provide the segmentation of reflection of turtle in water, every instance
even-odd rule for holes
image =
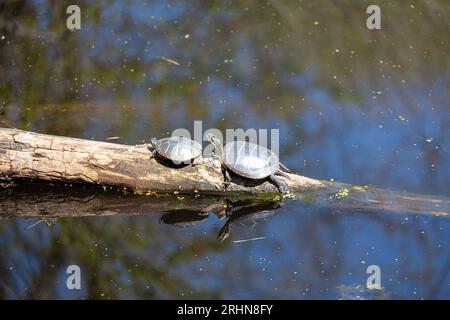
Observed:
[[[276,209],[281,208],[281,204],[280,200],[275,202],[268,202],[244,205],[240,207],[238,202],[233,205],[229,203],[227,206],[227,213],[228,219],[219,231],[217,238],[221,242],[225,240],[229,237],[232,224],[240,224],[249,227],[254,227],[258,223],[264,221],[269,221],[276,213]]]
[[[258,223],[264,221],[268,221],[276,214],[276,210],[282,205],[282,201],[260,201],[256,202],[250,199],[234,201],[223,199],[227,204],[223,204],[224,210],[217,211],[213,209],[213,212],[221,219],[226,219],[225,223],[221,228],[217,237],[218,241],[223,241],[228,238],[231,230],[231,226],[238,224],[252,228]],[[209,217],[209,213],[204,211],[203,212],[191,210],[174,210],[165,212],[160,218],[160,223],[182,227],[193,227],[198,225],[203,222]]]
[[[201,223],[209,217],[209,213],[205,212],[201,212],[188,210],[175,210],[164,213],[160,218],[160,223],[168,224],[185,228],[195,226]]]

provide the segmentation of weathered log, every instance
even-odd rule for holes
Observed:
[[[150,151],[146,145],[126,145],[50,135],[35,133],[14,129],[0,128],[0,177],[8,179],[24,179],[52,181],[79,182],[124,188],[140,192],[219,193],[230,192],[275,193],[279,190],[271,183],[267,181],[254,181],[236,178],[226,189],[224,186],[224,180],[219,161],[211,157],[202,157],[192,165],[179,168],[170,167],[153,158]],[[290,179],[285,181],[293,192],[330,187],[330,183],[293,174],[289,174]]]

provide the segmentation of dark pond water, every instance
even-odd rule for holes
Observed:
[[[289,168],[305,176],[450,199],[450,2],[440,1],[381,2],[382,30],[370,31],[365,26],[368,1],[336,2],[322,1],[215,2],[111,1],[78,1],[82,14],[82,30],[71,32],[66,29],[65,1],[20,1],[0,3],[0,125],[45,133],[101,140],[118,136],[115,142],[133,144],[164,136],[179,128],[193,129],[195,119],[202,121],[203,129],[280,129],[280,158]],[[397,299],[450,299],[449,205],[440,208],[441,215],[430,209],[397,210],[394,202],[376,211],[372,206],[329,206],[303,200],[288,201],[282,204],[234,204],[236,216],[227,222],[220,210],[203,209],[211,205],[216,209],[228,205],[224,199],[187,199],[190,207],[176,212],[167,205],[177,199],[146,199],[104,190],[39,185],[7,188],[0,193],[0,298],[180,298]],[[73,263],[80,266],[82,274],[81,290],[68,290],[66,268]],[[381,290],[366,289],[367,267],[375,264],[381,269]],[[219,231],[230,231],[223,242],[217,240]],[[41,222],[40,210],[45,210],[46,220]]]

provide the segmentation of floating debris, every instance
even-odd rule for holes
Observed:
[[[341,188],[334,196],[334,198],[339,199],[341,199],[347,197],[349,194],[349,189],[345,188]]]
[[[357,191],[360,191],[365,192],[367,188],[362,186],[354,186],[351,188]]]
[[[31,225],[25,228],[27,230],[28,230],[41,223],[45,221],[44,219],[41,219]]]
[[[431,215],[434,216],[446,216],[450,215],[446,212],[433,211],[432,213],[431,211]]]
[[[55,218],[43,218],[33,224],[25,228],[25,230],[28,230],[41,223],[41,222],[45,222],[48,227],[52,227],[53,226],[57,223],[57,219]]]
[[[384,300],[390,298],[390,294],[385,288],[377,286],[370,285],[366,286],[360,284],[350,285],[346,285],[342,284],[337,286],[338,292],[338,299],[341,300]]]
[[[283,199],[293,199],[295,196],[295,194],[291,192],[290,192],[286,194],[283,194]]]
[[[175,66],[180,66],[180,63],[175,60],[162,56],[160,58],[165,61],[169,63],[170,64],[177,65]]]
[[[247,239],[238,240],[234,240],[233,243],[241,243],[253,241],[260,240],[267,238],[266,236],[262,237],[258,237]]]
[[[106,140],[117,140],[122,138],[118,136],[114,136],[112,137],[107,137]]]

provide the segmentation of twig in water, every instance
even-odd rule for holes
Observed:
[[[27,230],[28,230],[41,223],[41,222],[45,222],[46,223],[48,227],[50,227],[56,224],[57,220],[58,219],[52,218],[47,218],[49,219],[44,218],[25,228]]]
[[[169,64],[173,64],[179,66],[180,66],[180,63],[172,59],[164,57],[165,56],[161,56],[160,58],[165,61],[169,63]]]
[[[267,238],[266,236],[262,237],[257,237],[249,239],[238,240],[234,240],[233,243],[242,243],[252,241],[261,240]]]
[[[28,230],[32,228],[42,222],[46,220],[45,219],[41,219],[31,225],[25,228],[27,230]]]

